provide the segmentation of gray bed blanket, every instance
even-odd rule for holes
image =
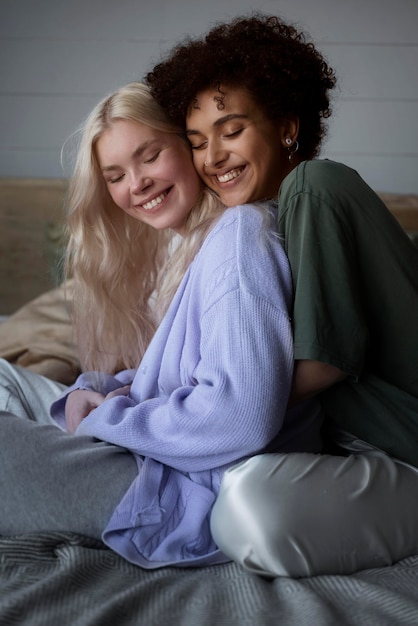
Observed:
[[[146,571],[128,563],[97,541],[69,533],[47,533],[10,538],[0,537],[0,622],[1,626],[141,626],[265,626],[418,626],[418,556],[409,558],[391,567],[368,570],[349,576],[324,576],[301,579],[278,578],[269,580],[248,573],[235,563],[198,569],[165,568],[153,571]]]

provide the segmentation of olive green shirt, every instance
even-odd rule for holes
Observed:
[[[380,199],[355,171],[344,165],[326,159],[302,162],[283,181],[279,195],[279,228],[291,266],[295,292],[293,313],[295,358],[321,361],[335,366],[348,374],[348,378],[322,394],[322,403],[326,414],[336,426],[400,458],[418,466],[418,250]]]

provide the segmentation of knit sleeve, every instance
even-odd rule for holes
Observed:
[[[65,423],[65,405],[68,395],[73,391],[80,389],[96,391],[104,395],[121,387],[131,384],[136,370],[131,369],[124,370],[113,376],[98,372],[88,372],[80,374],[72,386],[68,386],[55,402],[51,405],[50,412],[51,417],[57,421],[63,427]]]

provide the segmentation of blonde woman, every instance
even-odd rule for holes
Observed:
[[[0,420],[2,445],[14,447],[14,458],[0,454],[0,499],[7,504],[0,513],[0,534],[41,530],[69,530],[103,538],[106,544],[129,560],[147,569],[167,565],[200,565],[228,560],[218,549],[210,533],[209,518],[225,469],[261,451],[320,451],[321,413],[312,400],[295,409],[287,410],[293,367],[292,331],[288,312],[292,301],[291,276],[281,242],[274,232],[275,208],[269,204],[235,206],[227,209],[204,187],[194,169],[188,144],[177,128],[169,125],[144,84],[132,83],[100,102],[86,121],[69,196],[69,243],[68,266],[75,280],[75,328],[83,366],[94,371],[85,373],[51,405],[52,422],[41,425],[4,412]],[[32,467],[29,476],[16,461],[16,451]]]

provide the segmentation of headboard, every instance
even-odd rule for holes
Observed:
[[[64,245],[64,203],[67,186],[67,180],[60,179],[0,178],[0,315],[8,315],[38,295],[58,285],[61,279],[59,267]]]

